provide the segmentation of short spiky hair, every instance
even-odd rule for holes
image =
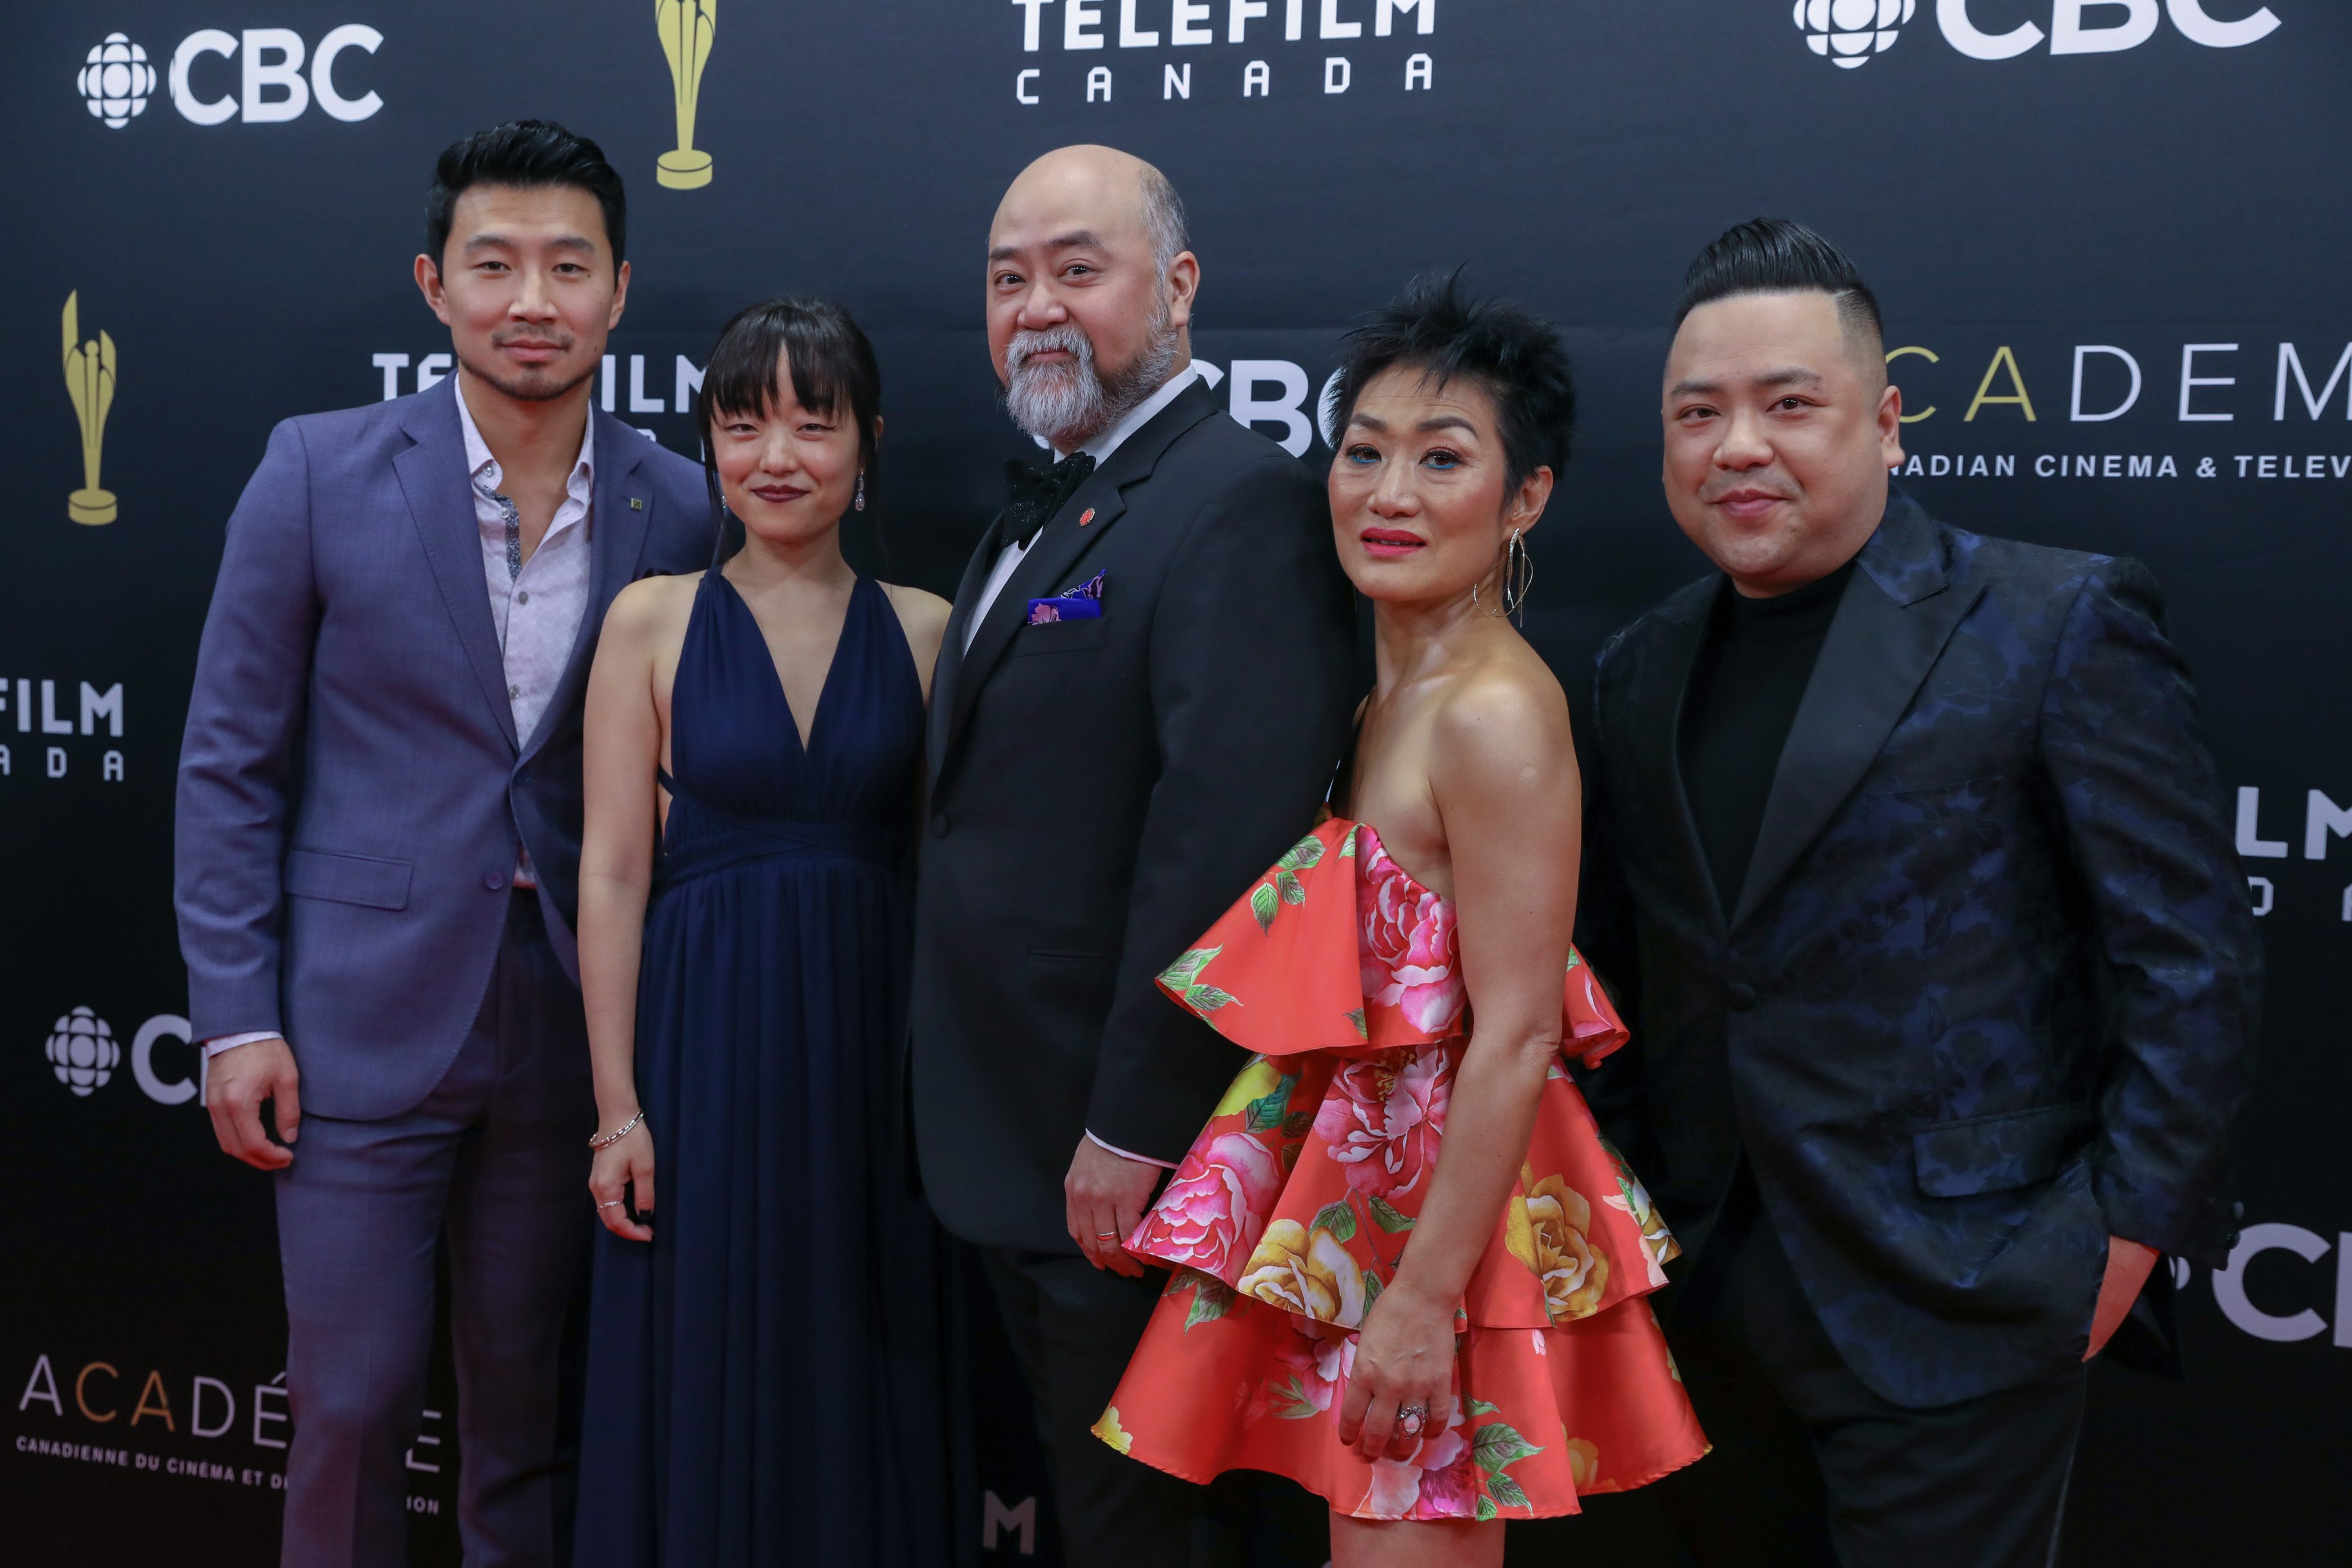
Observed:
[[[566,185],[586,191],[597,200],[616,268],[625,257],[625,197],[621,177],[607,161],[598,144],[551,121],[522,120],[479,131],[452,144],[440,154],[426,204],[427,252],[438,267],[444,256],[457,198],[467,189],[487,184],[528,189]]]
[[[1459,268],[1450,274],[1424,274],[1347,337],[1334,399],[1334,439],[1340,439],[1366,385],[1396,365],[1418,369],[1440,386],[1458,376],[1472,380],[1494,398],[1506,458],[1507,489],[1514,489],[1538,468],[1564,468],[1570,454],[1576,413],[1570,359],[1558,332],[1549,322],[1507,301],[1465,296]]]
[[[1853,261],[1832,243],[1803,224],[1784,218],[1757,217],[1730,228],[1707,246],[1689,268],[1675,316],[1675,329],[1697,307],[1738,295],[1818,291],[1831,294],[1847,331],[1865,333],[1872,342],[1883,342],[1883,327],[1877,300]]]

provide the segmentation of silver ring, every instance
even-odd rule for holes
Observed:
[[[601,1203],[596,1205],[599,1211],[614,1207],[622,1206],[625,1200],[613,1200],[609,1202]]]
[[[1118,1233],[1112,1232],[1096,1233],[1097,1240],[1116,1242],[1119,1240]]]
[[[1423,1428],[1427,1415],[1426,1407],[1420,1405],[1402,1405],[1399,1411],[1399,1426],[1403,1435],[1410,1437],[1418,1436]]]

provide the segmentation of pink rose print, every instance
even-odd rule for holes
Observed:
[[[1435,1035],[1451,1026],[1462,1011],[1465,994],[1455,963],[1454,910],[1432,891],[1417,887],[1372,838],[1373,852],[1359,875],[1358,903],[1363,935],[1360,946],[1361,983],[1365,995],[1375,1004],[1398,1007],[1414,1029]]]
[[[1244,1133],[1230,1132],[1192,1151],[1149,1215],[1144,1230],[1157,1230],[1169,1245],[1152,1248],[1155,1257],[1228,1279],[1231,1263],[1247,1258],[1259,1240],[1265,1219],[1284,1180],[1279,1160],[1262,1144]]]
[[[1356,1510],[1359,1517],[1426,1520],[1475,1518],[1477,1493],[1474,1451],[1460,1433],[1465,1419],[1458,1397],[1445,1429],[1423,1442],[1409,1458],[1401,1461],[1383,1459],[1373,1462],[1365,1503]]]
[[[1435,1158],[1451,1091],[1450,1047],[1441,1044],[1423,1047],[1401,1047],[1374,1057],[1350,1058],[1336,1072],[1317,1116],[1315,1130],[1353,1189],[1385,1199],[1413,1191]]]

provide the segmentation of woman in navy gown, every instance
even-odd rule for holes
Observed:
[[[704,574],[634,583],[612,605],[590,680],[579,940],[600,1120],[590,1184],[604,1227],[595,1265],[576,1551],[580,1564],[704,1568],[815,1563],[928,1568],[949,1556],[938,1239],[929,1212],[910,1194],[896,1135],[907,932],[905,879],[928,688],[950,606],[934,595],[858,574],[841,553],[840,521],[875,489],[880,377],[869,342],[845,313],[824,302],[780,300],[742,311],[715,345],[698,406],[714,497],[742,525],[742,547]]]

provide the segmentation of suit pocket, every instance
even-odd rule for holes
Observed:
[[[1917,1185],[1926,1195],[1958,1197],[2025,1186],[2052,1179],[2082,1150],[2095,1129],[2092,1103],[2084,1101],[1915,1128],[1913,1137]]]
[[[283,875],[284,889],[289,895],[391,910],[407,908],[414,870],[410,862],[295,848],[287,857]]]
[[[1024,625],[1017,630],[1008,658],[1098,650],[1108,638],[1108,622],[1100,616],[1091,618]]]

